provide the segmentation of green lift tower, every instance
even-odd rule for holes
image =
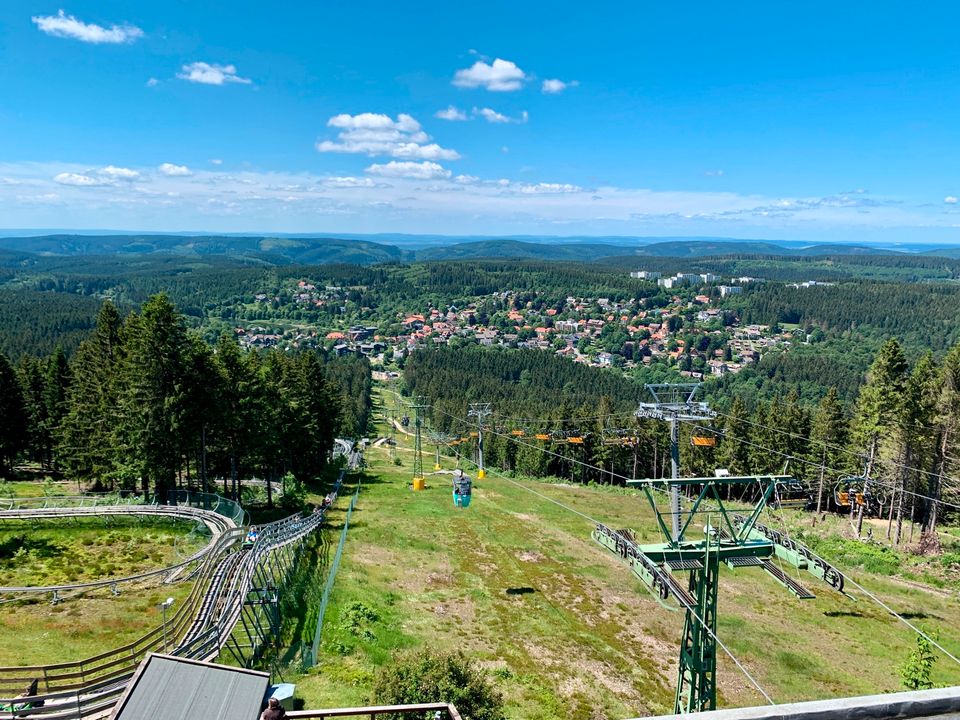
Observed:
[[[784,562],[804,570],[842,592],[843,575],[803,546],[784,535],[758,524],[757,520],[768,501],[775,496],[778,485],[793,481],[788,475],[724,476],[630,480],[626,484],[642,489],[651,507],[665,542],[656,544],[638,544],[632,532],[626,529],[615,530],[599,523],[592,534],[595,540],[623,558],[637,577],[663,601],[673,598],[686,612],[681,643],[675,705],[676,714],[716,710],[717,606],[720,568],[724,564],[733,569],[756,567],[766,572],[799,599],[814,598],[813,594],[778,566]],[[723,501],[723,487],[757,485],[757,501],[745,511],[736,512]],[[675,423],[678,415],[708,413],[706,406],[698,403],[687,412],[681,407],[670,408],[662,417]],[[692,401],[692,388],[688,386],[674,396],[676,405]],[[668,508],[661,509],[653,493],[668,491]],[[679,508],[680,490],[688,491],[690,499],[688,508]],[[686,583],[679,582],[676,573],[690,572]],[[690,528],[698,516],[705,519],[705,526],[697,522],[696,533]],[[650,407],[642,407],[638,415],[649,417]]]

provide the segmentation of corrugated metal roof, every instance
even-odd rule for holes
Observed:
[[[269,683],[269,674],[162,655],[152,654],[141,665],[111,717],[117,720],[216,720],[257,720]]]

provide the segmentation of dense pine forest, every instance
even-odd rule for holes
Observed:
[[[138,311],[123,316],[110,301],[99,308],[94,326],[69,359],[59,345],[50,355],[23,355],[14,365],[0,353],[0,473],[10,478],[18,461],[28,459],[45,469],[97,489],[134,489],[163,498],[172,488],[208,488],[215,478],[223,478],[222,492],[237,496],[239,478],[254,476],[278,480],[288,473],[303,483],[317,478],[329,460],[335,435],[356,436],[365,430],[369,413],[370,374],[367,360],[355,356],[329,359],[321,352],[244,351],[232,336],[222,335],[213,346],[205,342],[164,294],[151,296]]]

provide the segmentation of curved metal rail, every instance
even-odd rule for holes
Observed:
[[[169,652],[174,655],[201,660],[215,659],[226,645],[238,623],[257,575],[274,553],[304,539],[322,525],[326,515],[326,508],[305,516],[297,514],[260,527],[257,539],[251,548],[242,548],[245,531],[241,528],[231,528],[219,535],[201,560],[194,589],[167,622],[131,643],[83,660],[49,665],[0,667],[0,695],[11,695],[37,677],[46,693],[30,698],[0,698],[0,706],[44,701],[42,706],[0,713],[0,719],[32,717],[54,720],[71,720],[103,716],[113,707],[140,663],[150,652]],[[342,471],[334,489],[334,498],[339,491],[346,471]]]
[[[43,520],[73,518],[93,518],[109,516],[157,517],[195,521],[204,524],[213,534],[211,542],[185,560],[171,565],[127,576],[94,581],[47,586],[0,586],[0,595],[51,593],[58,597],[60,592],[87,590],[103,587],[112,587],[120,584],[137,581],[160,575],[171,575],[184,568],[199,561],[211,551],[218,537],[235,526],[233,520],[213,511],[184,506],[131,504],[122,505],[96,505],[92,506],[21,508],[0,511],[0,520]]]

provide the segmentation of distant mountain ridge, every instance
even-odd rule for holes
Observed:
[[[489,238],[412,248],[357,237],[268,235],[177,235],[136,233],[95,235],[55,234],[38,236],[0,237],[0,259],[7,261],[24,254],[67,257],[92,255],[129,256],[161,254],[197,258],[219,256],[270,264],[320,264],[341,263],[367,265],[388,262],[484,259],[526,259],[550,261],[591,262],[607,259],[656,257],[697,258],[737,255],[753,255],[806,257],[828,255],[935,255],[951,258],[960,258],[960,248],[937,248],[920,254],[860,245],[833,243],[815,244],[790,242],[789,246],[777,242],[712,238],[659,239],[645,244],[616,242],[619,238],[556,238],[550,243],[545,239]],[[441,236],[417,236],[434,242]]]

